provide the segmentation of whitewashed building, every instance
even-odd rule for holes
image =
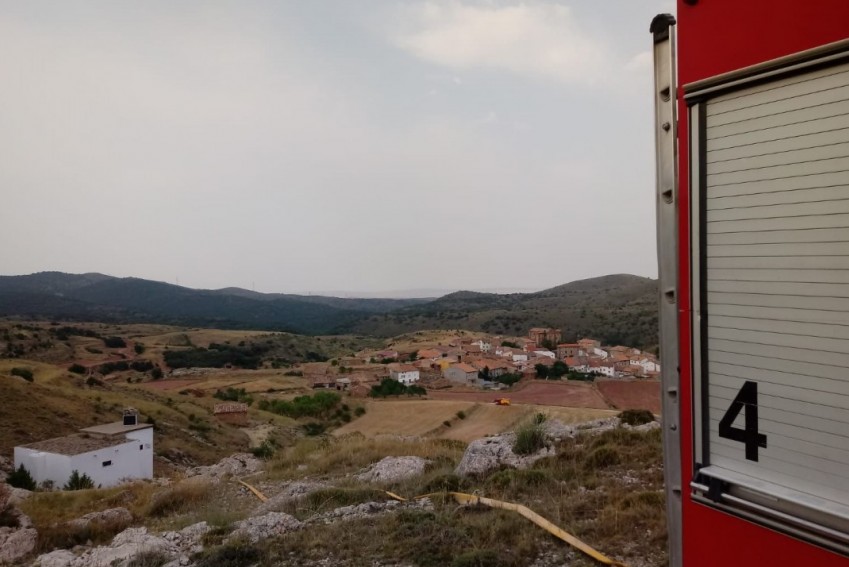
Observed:
[[[593,374],[602,375],[613,378],[616,374],[614,364],[609,362],[603,361],[596,359],[591,359],[588,364],[588,372]]]
[[[546,357],[552,360],[556,360],[556,356],[554,352],[544,349],[540,350],[536,350],[534,351],[534,355],[538,357]]]
[[[591,356],[595,356],[604,360],[608,358],[609,354],[608,352],[601,348],[596,347],[591,351]]]
[[[139,423],[137,411],[126,410],[122,421],[82,429],[77,434],[45,440],[14,448],[15,467],[24,466],[38,485],[49,480],[58,488],[66,484],[74,470],[89,476],[97,487],[109,487],[131,479],[153,479],[153,425]]]
[[[660,372],[660,364],[653,360],[646,358],[642,358],[637,363],[646,373],[651,372]]]
[[[420,376],[420,370],[414,366],[408,365],[398,365],[390,369],[390,378],[398,381],[408,386],[419,380]]]

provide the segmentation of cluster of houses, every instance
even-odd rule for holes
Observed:
[[[538,365],[551,366],[560,360],[574,371],[613,378],[655,378],[659,376],[660,367],[654,355],[626,346],[602,346],[598,340],[585,338],[573,343],[562,343],[560,330],[549,328],[534,328],[529,330],[528,337],[506,341],[485,338],[457,337],[444,344],[433,345],[409,352],[390,350],[359,353],[358,360],[376,363],[392,362],[381,365],[382,377],[389,377],[409,386],[423,379],[431,383],[440,378],[447,385],[455,384],[498,388],[498,378],[506,374],[534,376]],[[365,392],[379,377],[359,372],[349,376],[321,376],[313,378],[313,388],[331,388],[355,392],[361,384]]]

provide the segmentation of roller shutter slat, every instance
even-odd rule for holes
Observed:
[[[701,379],[707,381],[701,425],[708,430],[708,463],[822,500],[822,509],[849,510],[849,64],[844,63],[730,92],[706,101],[704,183],[703,252],[705,272],[699,275],[706,302],[701,308],[705,335],[699,338],[705,351]],[[718,436],[718,425],[747,381],[758,385],[758,431],[768,437],[767,445],[758,449],[758,462],[746,460],[745,444]],[[744,428],[744,412],[739,413],[733,426]]]

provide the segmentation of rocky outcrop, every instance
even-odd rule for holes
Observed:
[[[18,519],[20,525],[16,528],[8,527],[0,527],[0,564],[15,563],[32,552],[35,548],[38,536],[37,531],[31,527],[29,520],[26,516],[21,515]]]
[[[327,488],[326,484],[315,482],[296,481],[288,484],[279,492],[271,497],[257,508],[252,515],[262,515],[274,511],[281,511],[284,506],[291,502],[299,500],[316,491]]]
[[[163,560],[175,562],[182,565],[188,565],[192,555],[202,550],[201,539],[210,530],[205,521],[188,527],[178,532],[167,532],[157,535],[149,533],[145,527],[129,528],[115,536],[109,545],[96,547],[88,550],[78,556],[68,550],[58,550],[38,557],[32,565],[39,567],[123,567],[143,554],[159,554]]]
[[[69,527],[80,529],[86,528],[92,524],[129,525],[133,520],[133,516],[130,511],[122,507],[118,507],[97,512],[93,512],[68,522]]]
[[[295,518],[287,514],[279,512],[270,512],[261,516],[255,516],[241,521],[234,524],[235,529],[228,537],[226,541],[245,539],[253,543],[261,540],[281,535],[295,530],[301,527],[302,523]]]
[[[546,447],[531,455],[517,455],[513,450],[516,438],[515,433],[510,432],[504,434],[476,440],[469,444],[460,462],[455,470],[455,474],[463,476],[470,475],[479,475],[503,467],[508,467],[520,469],[528,467],[538,460],[555,454],[553,447]],[[547,420],[540,425],[547,440],[554,443],[583,434],[597,434],[620,427],[640,431],[644,431],[660,426],[656,421],[641,426],[633,427],[621,424],[619,418],[613,417],[573,425],[569,425],[557,420]]]
[[[262,470],[262,462],[251,454],[245,453],[241,453],[226,457],[214,465],[189,468],[186,472],[186,477],[193,477],[198,476],[213,480],[220,480],[227,476],[242,476],[256,473]]]
[[[455,474],[462,476],[473,475],[480,475],[503,466],[520,469],[527,468],[537,460],[554,454],[553,449],[546,447],[531,455],[518,455],[512,450],[516,439],[514,432],[476,440],[469,444],[460,462],[455,470]]]
[[[417,508],[415,509],[433,510],[433,505],[429,498],[424,498],[408,502],[403,502],[392,500],[381,502],[370,502],[338,508],[311,518],[307,523],[319,523],[328,524],[340,521],[354,520],[396,511],[402,509]]]
[[[13,505],[18,505],[23,501],[27,499],[32,495],[31,491],[21,488],[10,487],[9,490],[10,495],[9,498],[9,503]]]
[[[423,458],[415,456],[403,456],[399,457],[386,457],[380,461],[373,464],[355,476],[359,481],[382,483],[390,483],[414,477],[423,474],[429,461]]]

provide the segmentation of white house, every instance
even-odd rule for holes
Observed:
[[[552,360],[556,360],[556,356],[554,352],[545,349],[539,350],[539,349],[534,351],[534,355],[538,357],[546,357],[551,359]]]
[[[655,361],[647,358],[643,358],[637,362],[640,367],[642,367],[643,371],[648,373],[649,372],[660,372],[660,365]]]
[[[513,351],[511,356],[511,360],[515,363],[525,363],[528,361],[528,357],[527,353],[522,352],[518,351]]]
[[[13,448],[15,467],[24,466],[38,484],[49,480],[57,487],[62,487],[69,479],[74,470],[87,475],[93,480],[95,486],[107,487],[116,485],[127,479],[153,479],[153,425],[139,423],[136,410],[126,410],[122,421],[82,429],[77,434],[37,442]]]
[[[420,376],[420,372],[418,368],[410,365],[399,365],[393,368],[390,368],[390,378],[398,381],[405,385],[410,385],[419,380]]]
[[[591,359],[588,365],[589,367],[588,372],[590,373],[607,376],[613,378],[616,374],[614,364],[606,361],[600,361],[596,359]]]
[[[492,344],[484,339],[479,339],[471,343],[471,344],[479,347],[482,353],[489,353],[492,349]]]

